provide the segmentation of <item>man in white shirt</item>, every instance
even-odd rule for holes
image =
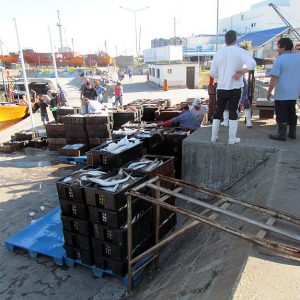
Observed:
[[[90,114],[101,113],[103,106],[99,101],[95,100],[91,100],[87,98],[85,98],[84,97],[83,102],[86,107],[85,113]]]
[[[231,144],[239,143],[240,139],[236,137],[238,120],[237,119],[237,113],[238,106],[241,96],[241,89],[244,85],[242,76],[250,70],[253,70],[256,66],[256,62],[247,51],[241,48],[236,45],[237,36],[235,31],[231,30],[225,33],[225,40],[226,46],[219,50],[215,55],[213,59],[210,71],[210,76],[218,80],[217,93],[217,106],[213,118],[212,134],[211,141],[216,142],[218,138],[219,127],[226,104],[228,103],[229,113],[229,138],[228,143]]]

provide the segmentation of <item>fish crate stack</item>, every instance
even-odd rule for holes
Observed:
[[[85,194],[88,207],[89,217],[93,235],[92,238],[92,248],[95,266],[101,269],[106,269],[111,270],[114,275],[123,276],[127,273],[127,203],[125,194],[127,190],[143,182],[144,176],[135,176],[129,175],[120,169],[118,173],[105,181],[95,179],[91,184],[85,187]],[[132,214],[134,219],[133,224],[138,230],[134,235],[134,240],[135,254],[137,255],[148,248],[153,244],[153,237],[151,228],[152,214],[151,206],[143,200],[136,199],[133,203],[132,208]]]
[[[51,122],[45,125],[48,143],[48,149],[53,151],[57,151],[59,149],[63,147],[67,144],[66,139],[64,127],[64,124],[61,123]]]
[[[23,141],[8,141],[6,142],[0,143],[0,152],[7,153],[12,153],[16,151],[18,151],[24,148],[25,146],[25,142]]]
[[[177,178],[181,178],[182,150],[182,141],[194,131],[192,130],[180,128],[173,128],[164,132],[165,141],[164,154],[167,155],[174,156],[175,170],[175,177]]]
[[[90,147],[91,146],[97,146],[102,144],[112,137],[111,133],[113,126],[113,118],[111,113],[105,113],[101,114],[97,114],[85,115],[86,130],[87,132]]]
[[[113,115],[113,129],[116,130],[121,128],[123,124],[127,123],[129,121],[141,121],[141,115],[139,110],[135,111],[127,112],[114,112]]]
[[[63,226],[63,230],[65,241],[65,249],[68,257],[76,260],[79,259],[83,264],[92,265],[93,261],[91,237],[92,235],[89,221],[88,208],[86,202],[84,186],[90,183],[87,178],[96,177],[102,177],[108,174],[107,172],[89,166],[73,173],[71,175],[61,179],[56,183],[58,195],[62,213],[61,217]]]
[[[156,155],[144,155],[143,157],[130,162],[123,167],[125,171],[134,175],[139,176],[144,176],[147,180],[156,176],[157,175],[162,175],[175,178],[174,157],[170,156]],[[176,214],[166,209],[161,208],[160,213],[160,239],[164,236],[176,225],[177,221]],[[164,202],[175,206],[175,197],[171,197]],[[167,183],[163,183],[161,187],[168,188],[172,188],[174,184]],[[155,191],[150,190],[150,196],[155,198],[156,194]]]
[[[73,115],[69,115],[63,116],[64,130],[65,130],[66,140],[67,144],[74,144],[81,143],[87,145],[88,145],[88,137],[86,127],[86,119],[83,115],[79,114],[75,114]]]
[[[88,160],[88,164],[90,164],[95,167],[100,166],[108,168],[118,168],[130,161],[141,156],[142,156],[143,146],[142,142],[138,139],[130,139],[124,138],[119,140],[113,141],[109,141],[99,146],[94,148],[89,151],[87,156]]]
[[[59,123],[63,123],[63,117],[67,115],[80,114],[81,112],[81,108],[75,107],[59,107],[57,110],[57,122]]]
[[[37,131],[22,131],[15,133],[13,140],[14,139],[16,141],[30,141],[38,137],[39,137],[39,132]]]

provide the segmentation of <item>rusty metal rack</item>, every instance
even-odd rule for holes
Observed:
[[[251,242],[255,244],[272,250],[286,257],[300,261],[300,236],[299,232],[300,218],[295,217],[260,205],[255,205],[249,202],[235,198],[214,190],[197,186],[175,178],[159,175],[139,185],[127,192],[127,203],[128,207],[127,212],[128,236],[128,286],[129,292],[133,287],[133,276],[154,261],[157,269],[159,262],[159,254],[160,248],[201,223],[206,224]],[[147,201],[154,205],[155,223],[155,245],[134,258],[132,255],[132,201],[137,198]],[[159,229],[160,209],[164,208],[174,212],[185,216],[189,219],[182,227],[171,233],[160,241],[159,234]],[[170,197],[174,197],[179,200],[192,204],[199,208],[204,209],[197,213],[195,207],[191,209],[184,208],[166,203]],[[221,216],[225,216],[227,220],[234,221],[243,222],[243,226],[238,226],[235,228],[226,224],[222,224]],[[146,257],[151,258],[137,269],[133,270],[133,265]],[[188,196],[192,193],[198,195],[205,196],[201,199]],[[259,230],[255,229],[255,233],[249,231],[250,225],[260,228]],[[153,197],[149,196],[149,192],[145,194],[146,188],[151,189]],[[266,239],[265,237],[268,232],[272,233],[272,238]],[[174,185],[171,189],[164,188],[165,184]]]

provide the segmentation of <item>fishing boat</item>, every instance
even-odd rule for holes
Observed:
[[[0,131],[13,125],[17,123],[28,116],[29,114],[28,105],[24,103],[18,103],[0,102]]]

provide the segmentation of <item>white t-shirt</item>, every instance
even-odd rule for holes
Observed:
[[[242,76],[240,80],[234,80],[233,77],[237,71],[246,68],[250,70],[254,69],[256,65],[255,61],[249,52],[235,45],[226,46],[219,50],[215,55],[213,59],[211,67],[210,72],[211,77],[217,79],[218,83],[217,89],[229,90],[236,89],[240,88],[244,86]]]
[[[95,100],[90,100],[88,105],[87,112],[87,113],[91,114],[92,113],[99,113],[101,112],[103,107],[101,103],[99,101]]]

